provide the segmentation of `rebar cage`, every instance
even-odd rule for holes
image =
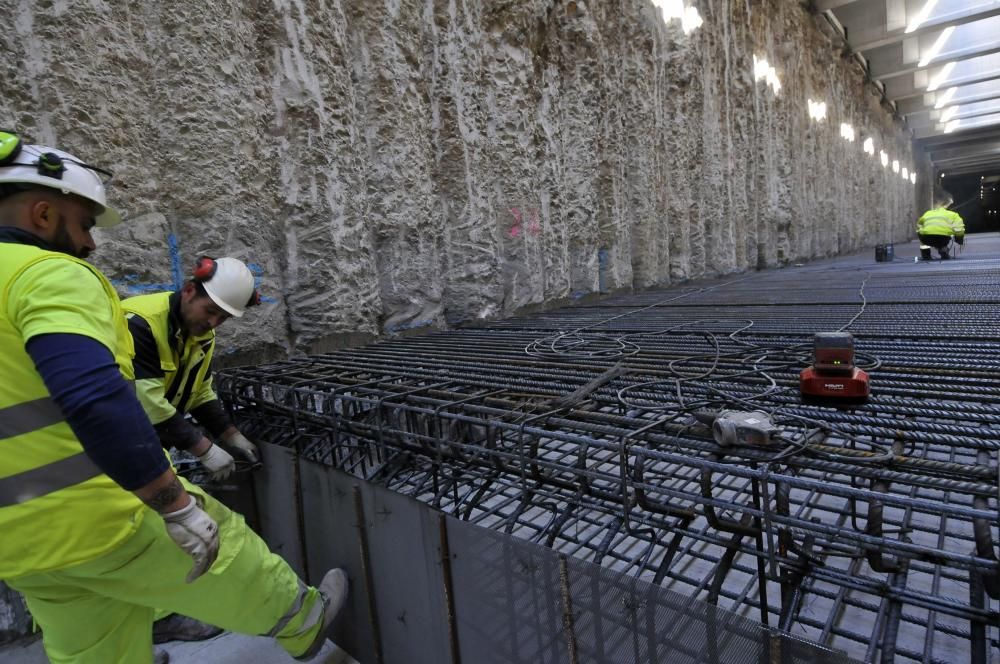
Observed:
[[[267,365],[228,370],[216,376],[219,390],[247,435],[294,449],[298,454],[424,502],[453,516],[703,601],[866,661],[989,662],[998,642],[1000,567],[997,560],[1000,339],[1000,261],[971,258],[949,264],[890,263],[864,267],[845,261],[731,278],[677,289],[617,297],[602,302]],[[841,407],[800,402],[797,373],[810,361],[812,333],[840,329],[855,334],[860,361],[872,374],[872,395],[866,404]],[[712,438],[711,417],[722,409],[764,411],[782,430],[771,446],[721,446]]]

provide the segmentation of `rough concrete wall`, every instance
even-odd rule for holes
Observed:
[[[87,3],[0,0],[14,26],[2,35],[0,119],[38,141],[59,144],[115,171],[121,183],[111,194],[132,223],[103,233],[95,259],[127,294],[169,285],[202,253],[238,255],[255,265],[268,301],[244,323],[223,327],[221,350],[263,357],[330,346],[343,334],[375,335],[492,316],[597,291],[647,287],[850,251],[909,236],[916,202],[914,187],[860,151],[865,136],[910,167],[911,145],[809,14],[788,0],[698,0],[704,25],[687,36],[647,0],[610,3],[560,0],[313,0]],[[783,86],[778,96],[752,75],[754,53],[777,65]],[[810,121],[805,106],[809,97],[825,100],[829,109],[825,122]],[[838,136],[842,119],[853,123],[860,135],[853,145]]]

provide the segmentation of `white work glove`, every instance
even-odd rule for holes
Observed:
[[[166,526],[166,530],[173,541],[194,560],[194,565],[186,577],[187,583],[191,583],[209,569],[218,555],[219,546],[218,525],[198,504],[197,500],[191,495],[190,503],[185,507],[177,511],[161,514]]]
[[[224,444],[236,454],[252,465],[258,464],[260,459],[258,450],[256,446],[244,436],[237,431],[224,441]]]
[[[209,471],[213,480],[219,481],[227,478],[235,471],[235,462],[232,456],[218,445],[212,444],[204,454],[197,457],[202,466]]]

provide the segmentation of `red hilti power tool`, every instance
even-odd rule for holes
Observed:
[[[870,394],[869,375],[855,366],[854,336],[846,332],[815,333],[814,340],[814,364],[800,373],[800,389],[804,400],[830,402],[864,402]]]

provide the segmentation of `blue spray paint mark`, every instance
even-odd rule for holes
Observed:
[[[603,248],[598,250],[598,263],[599,267],[598,280],[599,292],[603,293],[607,292],[606,287],[606,274],[609,262],[609,254],[608,250]]]
[[[177,239],[175,234],[171,233],[167,237],[171,263],[171,274],[173,282],[172,290],[180,290],[183,284],[184,279],[182,271]]]
[[[254,287],[259,290],[262,282],[262,276],[264,273],[264,268],[260,264],[254,263],[247,263],[248,268],[254,276]],[[262,303],[275,303],[279,300],[275,298],[261,294],[260,299]]]
[[[169,291],[173,289],[173,284],[167,283],[136,283],[137,275],[128,275],[122,279],[112,279],[111,282],[117,289],[124,292],[126,297],[154,292]]]

